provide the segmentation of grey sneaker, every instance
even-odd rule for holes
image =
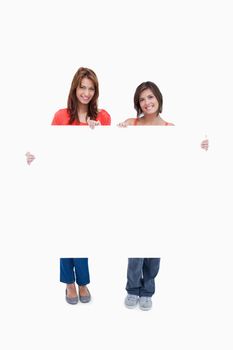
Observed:
[[[91,298],[91,295],[87,287],[88,296],[87,294],[87,296],[83,296],[79,295],[80,302],[85,303],[86,303],[90,302]]]
[[[152,302],[151,297],[150,297],[143,296],[139,298],[139,306],[141,310],[146,311],[150,310],[152,307]]]
[[[78,303],[78,296],[76,297],[72,297],[74,298],[67,297],[67,289],[66,291],[66,297],[65,298],[67,303],[74,305]]]
[[[132,309],[136,307],[138,302],[139,296],[130,294],[128,294],[125,299],[125,306],[130,309]]]

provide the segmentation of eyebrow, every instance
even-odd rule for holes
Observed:
[[[96,89],[93,87],[87,87],[86,85],[82,84],[80,84],[80,87],[83,87],[91,89]]]
[[[145,98],[148,97],[155,97],[154,94],[151,93],[145,96],[146,97],[141,97],[139,98],[140,100]]]

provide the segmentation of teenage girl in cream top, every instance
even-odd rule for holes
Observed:
[[[129,118],[122,122],[118,124],[119,127],[136,126],[174,126],[174,124],[164,120],[161,116],[163,104],[163,98],[161,93],[159,89],[155,83],[148,81],[140,84],[136,89],[134,96],[134,107],[137,113],[137,118]],[[208,140],[206,139],[202,141],[201,146],[203,149],[208,150]]]

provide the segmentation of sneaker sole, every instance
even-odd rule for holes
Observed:
[[[139,304],[139,308],[143,311],[148,311],[152,309],[152,307],[148,308],[141,307]]]

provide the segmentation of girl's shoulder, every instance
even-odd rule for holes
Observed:
[[[62,108],[64,109],[60,109],[55,113],[52,123],[52,125],[65,125],[69,123],[69,116],[68,109],[66,108]]]
[[[103,109],[101,109],[98,111],[97,120],[100,121],[101,125],[110,125],[111,123],[111,117],[109,113],[105,110]]]
[[[139,118],[129,118],[125,120],[126,125],[128,126],[137,125],[137,124],[139,120]]]

